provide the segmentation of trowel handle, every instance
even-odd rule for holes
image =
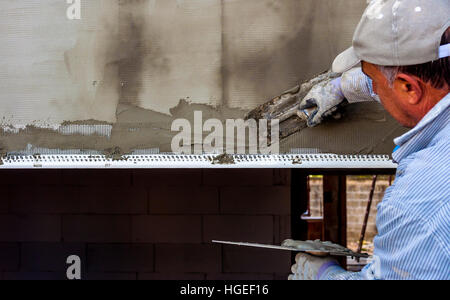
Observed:
[[[303,114],[308,118],[319,108],[316,106],[314,106],[306,109],[304,109],[302,110]]]
[[[301,110],[297,110],[297,114],[299,118],[305,121],[307,121],[317,108],[317,106],[315,106],[310,108]]]

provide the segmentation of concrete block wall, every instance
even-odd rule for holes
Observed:
[[[1,170],[0,175],[0,279],[66,279],[66,258],[70,255],[78,255],[82,260],[82,279],[237,279],[286,279],[290,269],[290,254],[285,252],[217,245],[210,244],[212,239],[269,243],[279,243],[290,236],[290,171],[270,170],[57,170],[11,171]]]

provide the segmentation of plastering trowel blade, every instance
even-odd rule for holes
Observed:
[[[285,240],[281,246],[255,243],[237,242],[220,241],[212,240],[213,243],[248,247],[263,248],[267,249],[282,250],[307,253],[319,256],[329,255],[334,256],[340,256],[360,258],[365,258],[369,257],[366,253],[358,253],[339,245],[330,242],[314,241],[303,241]]]
[[[340,76],[339,74],[327,71],[309,81],[295,87],[285,92],[281,95],[257,107],[246,115],[247,120],[252,119],[257,121],[263,119],[272,120],[279,119],[279,139],[281,140],[289,136],[306,128],[308,112],[299,112],[298,107],[302,100],[315,85],[325,81],[329,81]],[[269,138],[270,140],[270,128],[268,128]]]

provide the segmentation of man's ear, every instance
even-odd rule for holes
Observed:
[[[394,84],[394,88],[399,97],[404,100],[408,103],[412,105],[416,105],[416,104],[420,103],[423,94],[423,90],[421,86],[420,81],[417,77],[406,74],[400,73],[396,77]]]

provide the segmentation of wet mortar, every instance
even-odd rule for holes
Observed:
[[[214,165],[228,165],[235,164],[235,162],[233,156],[228,154],[222,154],[215,157],[211,160],[211,163]]]

